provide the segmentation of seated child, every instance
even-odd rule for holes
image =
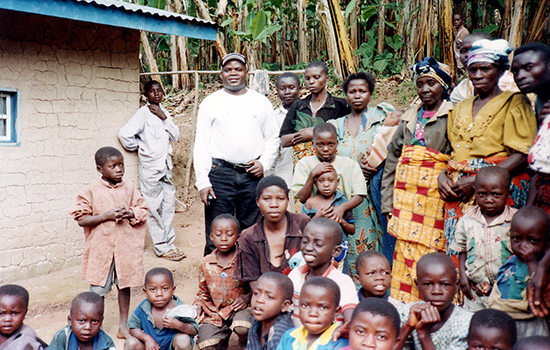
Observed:
[[[16,349],[35,350],[47,349],[47,344],[42,341],[36,334],[32,328],[22,323],[25,317],[28,309],[29,297],[28,291],[24,288],[18,285],[8,284],[0,287],[0,350]]]
[[[459,263],[460,287],[466,297],[464,304],[465,309],[474,312],[488,307],[488,297],[496,279],[498,270],[512,254],[510,243],[510,223],[517,209],[509,207],[506,203],[509,197],[510,175],[506,169],[495,166],[490,166],[479,170],[475,178],[475,198],[477,205],[465,211],[463,216],[457,223],[454,239],[449,246],[450,249],[459,253]]]
[[[248,307],[249,299],[249,292],[248,283],[233,278],[236,255],[236,243],[240,230],[239,222],[236,218],[228,214],[221,214],[212,220],[210,237],[216,248],[213,252],[203,258],[199,267],[199,290],[194,302],[200,309],[199,324],[198,343],[199,349],[225,349],[233,330],[238,336],[240,345],[245,346],[250,323],[251,312]]]
[[[95,293],[91,292],[85,292],[79,294],[73,299],[68,320],[69,324],[54,335],[48,349],[53,350],[112,350],[116,348],[112,338],[106,333],[101,328],[104,317],[104,301],[102,297]]]
[[[326,218],[318,218],[311,221],[306,227],[303,234],[301,246],[301,251],[306,264],[292,270],[288,277],[293,281],[294,289],[293,301],[294,307],[294,316],[293,320],[296,326],[301,326],[299,314],[301,310],[299,303],[301,299],[300,291],[305,282],[310,278],[318,276],[327,277],[336,282],[340,289],[345,292],[339,300],[339,306],[335,321],[341,322],[350,320],[353,309],[358,302],[355,285],[352,279],[334,267],[332,263],[332,259],[340,255],[343,232],[341,227],[336,221]]]
[[[496,281],[489,298],[489,307],[506,312],[515,320],[519,339],[534,335],[549,336],[548,324],[545,319],[535,317],[529,309],[526,293],[526,288],[529,280],[534,273],[538,263],[543,257],[548,246],[549,238],[549,216],[543,209],[532,206],[527,206],[520,209],[514,216],[511,223],[510,236],[513,255],[508,260],[498,271]]]
[[[299,251],[304,228],[310,220],[305,214],[296,214],[287,212],[288,200],[288,187],[285,181],[277,176],[268,176],[259,181],[257,188],[257,204],[260,209],[262,216],[256,224],[244,230],[238,240],[237,255],[235,266],[235,278],[242,281],[254,282],[264,273],[270,271],[280,272],[286,275],[290,274],[289,259]]]
[[[477,312],[472,316],[468,336],[468,349],[488,349],[511,350],[516,342],[517,336],[516,326],[514,320],[506,313],[498,310],[490,309],[484,309]]]
[[[166,268],[158,267],[148,271],[146,275],[143,290],[147,298],[141,302],[133,313],[128,322],[130,337],[125,341],[124,350],[142,350],[146,349],[169,350],[191,350],[193,346],[193,336],[198,333],[198,326],[194,318],[182,311],[178,316],[177,312],[173,317],[166,313],[175,311],[177,306],[186,306],[174,293],[175,287],[172,272]]]
[[[466,349],[468,331],[472,313],[452,304],[457,291],[458,285],[456,268],[451,258],[444,253],[429,253],[420,258],[416,267],[417,277],[415,281],[423,301],[399,306],[402,324],[399,337],[396,346],[396,350],[402,349],[408,337],[412,335],[415,349]]]
[[[278,350],[297,349],[314,349],[318,350],[341,349],[345,347],[349,344],[348,339],[338,339],[335,343],[332,339],[332,334],[339,325],[333,321],[340,308],[340,300],[341,292],[339,287],[335,282],[328,278],[324,277],[312,277],[305,282],[301,288],[299,304],[300,311],[299,316],[303,325],[285,332],[277,348]]]
[[[130,302],[130,287],[140,286],[144,274],[143,265],[143,253],[145,241],[146,223],[148,217],[146,201],[132,183],[123,181],[124,169],[124,160],[120,151],[112,147],[102,147],[95,154],[96,169],[101,175],[101,180],[86,187],[78,194],[76,206],[71,213],[80,226],[84,228],[85,242],[85,249],[82,261],[82,277],[91,285],[90,290],[103,297],[109,293],[113,283],[118,286],[119,316],[119,329],[116,337],[126,338],[128,334],[127,324]]]
[[[343,194],[337,191],[337,186],[339,182],[338,176],[334,168],[315,177],[315,184],[318,194],[309,198],[302,207],[302,212],[312,218],[324,217],[333,218],[333,209],[338,206],[348,201]],[[349,209],[344,212],[343,219],[340,223],[345,233],[352,236],[355,232],[355,220],[352,213]]]
[[[550,338],[543,336],[530,336],[517,341],[512,350],[550,350]]]
[[[360,350],[364,349],[387,350],[392,350],[399,334],[400,326],[400,317],[398,312],[394,306],[385,300],[377,298],[368,298],[361,301],[354,310],[349,328],[349,346],[342,350]]]
[[[401,110],[394,110],[388,114],[384,120],[383,125],[378,127],[376,133],[373,138],[372,146],[368,147],[362,163],[368,165],[372,168],[376,169],[387,158],[387,150],[392,138],[396,131],[401,117],[405,112]]]
[[[280,342],[283,335],[286,331],[294,327],[290,313],[288,311],[292,304],[293,286],[292,282],[286,275],[276,272],[267,272],[260,277],[255,284],[252,291],[251,308],[254,319],[248,334],[247,350],[275,350]]]
[[[398,301],[390,297],[391,276],[391,272],[388,260],[386,258],[382,253],[374,251],[365,251],[359,255],[356,261],[356,273],[354,276],[355,282],[361,285],[361,287],[358,292],[358,299],[360,301],[366,298],[381,298],[386,300],[395,305]]]

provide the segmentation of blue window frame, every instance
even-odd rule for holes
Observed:
[[[18,117],[18,94],[17,90],[0,88],[0,146],[11,145],[18,145],[19,141],[17,117]]]

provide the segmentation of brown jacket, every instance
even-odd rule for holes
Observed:
[[[393,201],[393,190],[395,179],[395,170],[402,152],[403,147],[411,144],[411,140],[415,127],[417,119],[418,111],[422,105],[418,105],[407,110],[403,115],[397,130],[388,148],[388,155],[386,160],[382,182],[382,188],[381,192],[382,196],[381,208],[381,212],[385,215],[392,211]],[[424,135],[426,147],[445,154],[450,154],[451,150],[451,146],[447,137],[447,126],[448,112],[454,105],[449,101],[443,101],[438,111],[427,123],[424,130]]]

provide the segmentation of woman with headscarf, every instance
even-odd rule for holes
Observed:
[[[492,40],[483,39],[473,43],[467,58],[467,72],[476,92],[476,96],[458,103],[450,113],[447,130],[452,149],[451,158],[446,169],[439,175],[439,192],[445,203],[445,233],[448,244],[452,241],[457,223],[463,212],[473,205],[473,186],[477,170],[487,166],[499,166],[508,170],[513,178],[509,205],[519,208],[525,205],[531,180],[526,172],[527,155],[537,132],[536,118],[528,99],[522,94],[518,92],[502,91],[498,85],[499,79],[509,67],[508,54],[513,50],[504,39]],[[456,256],[456,252],[447,249],[447,253]]]
[[[447,122],[449,110],[453,106],[449,99],[448,90],[452,80],[449,67],[436,61],[430,56],[412,67],[414,81],[421,104],[411,108],[405,112],[389,147],[382,183],[382,213],[389,216],[388,232],[396,237],[396,243],[392,271],[391,296],[399,301],[407,303],[420,300],[414,281],[416,277],[416,262],[427,253],[445,251],[446,244],[443,228],[443,203],[438,195],[437,177],[446,166],[451,148],[447,138]]]

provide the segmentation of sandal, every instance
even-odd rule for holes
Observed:
[[[159,257],[172,261],[179,261],[186,257],[186,254],[178,248],[174,248],[176,249],[171,250],[168,252],[159,256]]]

